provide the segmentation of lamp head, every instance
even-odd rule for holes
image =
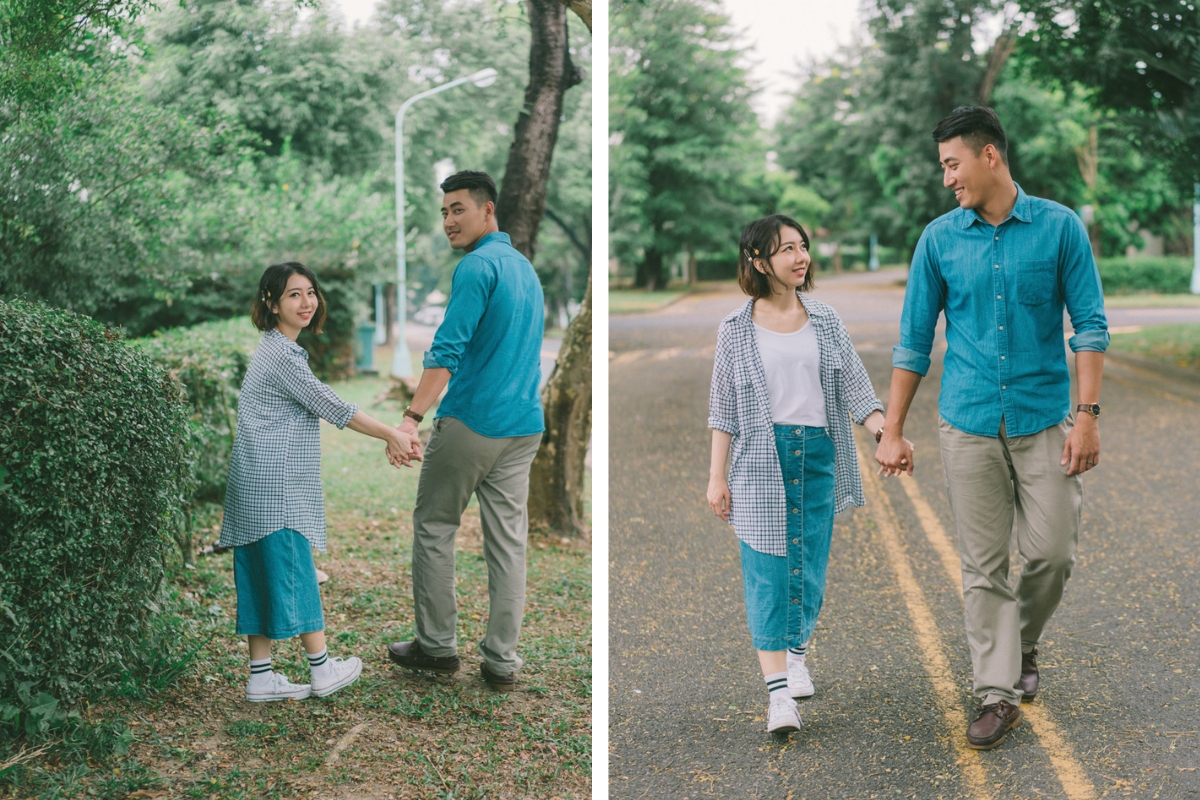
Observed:
[[[492,68],[486,68],[469,76],[469,80],[476,86],[482,88],[489,86],[494,83],[498,74],[496,70]]]

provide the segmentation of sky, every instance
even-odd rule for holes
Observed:
[[[750,74],[758,86],[762,87],[756,102],[756,110],[764,126],[772,125],[786,104],[789,92],[796,87],[797,64],[832,54],[838,46],[849,42],[859,22],[858,3],[840,0],[723,0],[724,7],[731,16],[735,28],[743,32],[742,42],[750,48],[753,61]],[[367,20],[374,9],[375,0],[325,0],[327,7],[337,5],[350,24]]]

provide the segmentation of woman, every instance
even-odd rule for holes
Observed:
[[[343,400],[314,376],[307,364],[308,353],[295,342],[305,328],[319,334],[327,311],[315,274],[302,264],[290,262],[271,266],[263,273],[251,314],[255,326],[264,332],[246,373],[239,402],[238,427],[231,460],[220,543],[234,548],[234,571],[237,596],[237,633],[248,637],[250,669],[245,698],[256,703],[328,695],[356,681],[363,667],[360,658],[328,658],[322,609],[312,549],[325,550],[325,519],[320,473],[320,419],[385,441],[387,458],[396,467],[421,459],[418,440],[378,421]],[[309,659],[311,684],[294,684],[271,668],[271,641],[299,636]]]
[[[864,500],[849,417],[879,436],[884,420],[883,407],[836,311],[806,294],[813,288],[808,236],[800,224],[778,213],[747,224],[741,236],[738,275],[740,287],[752,299],[720,325],[710,397],[709,427],[713,429],[708,502],[714,513],[732,525],[740,541],[747,619],[769,694],[768,732],[787,734],[803,726],[794,698],[811,696],[815,691],[806,665],[807,647],[822,605],[834,515],[851,504],[861,506]],[[724,468],[731,455],[728,480]]]

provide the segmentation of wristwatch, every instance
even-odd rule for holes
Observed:
[[[1099,418],[1101,411],[1101,406],[1097,403],[1085,404],[1087,403],[1082,403],[1077,406],[1076,412],[1087,412],[1094,418]]]
[[[423,421],[424,416],[412,410],[411,407],[407,407],[404,411],[404,416],[410,418],[414,419],[415,422],[419,423]]]

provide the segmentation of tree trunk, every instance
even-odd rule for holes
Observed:
[[[528,0],[531,29],[530,58],[530,81],[518,120],[496,209],[497,221],[501,230],[509,234],[513,246],[532,261],[535,255],[535,245],[540,223],[546,209],[547,181],[563,108],[565,90],[583,81],[580,72],[570,61],[565,7],[556,0]]]
[[[515,132],[497,205],[497,218],[500,229],[510,235],[513,246],[533,261],[539,224],[546,210],[547,182],[567,89],[583,81],[581,73],[570,61],[565,6],[556,0],[527,0],[531,29],[530,58],[530,81]],[[530,527],[576,534],[587,532],[583,519],[583,481],[586,450],[591,434],[591,276],[582,307],[576,319],[569,325],[551,377],[542,392],[546,430],[531,469],[529,507]]]
[[[647,249],[645,253],[642,262],[638,265],[635,278],[635,286],[652,291],[659,289],[664,285],[663,274],[663,254],[654,249]]]
[[[690,244],[689,243],[686,253],[686,273],[685,278],[688,285],[694,286],[698,281],[698,270],[696,256]]]
[[[560,0],[562,4],[577,14],[584,23],[591,33],[592,27],[592,4],[591,0]]]
[[[1074,148],[1080,173],[1088,189],[1089,199],[1093,206],[1092,219],[1086,224],[1094,258],[1101,258],[1100,227],[1095,215],[1098,208],[1097,197],[1098,171],[1098,131],[1095,122],[1089,126],[1088,137],[1085,143]]]
[[[579,314],[568,327],[551,376],[542,392],[546,427],[541,446],[531,468],[528,508],[531,528],[580,535],[587,533],[583,512],[585,459],[591,436],[591,399],[592,391],[591,368],[591,303],[592,285],[590,277]]]
[[[990,105],[990,97],[1002,71],[1008,59],[1013,53],[1017,44],[1017,25],[1011,24],[997,38],[989,54],[988,61],[977,95],[979,105],[986,106]]]

